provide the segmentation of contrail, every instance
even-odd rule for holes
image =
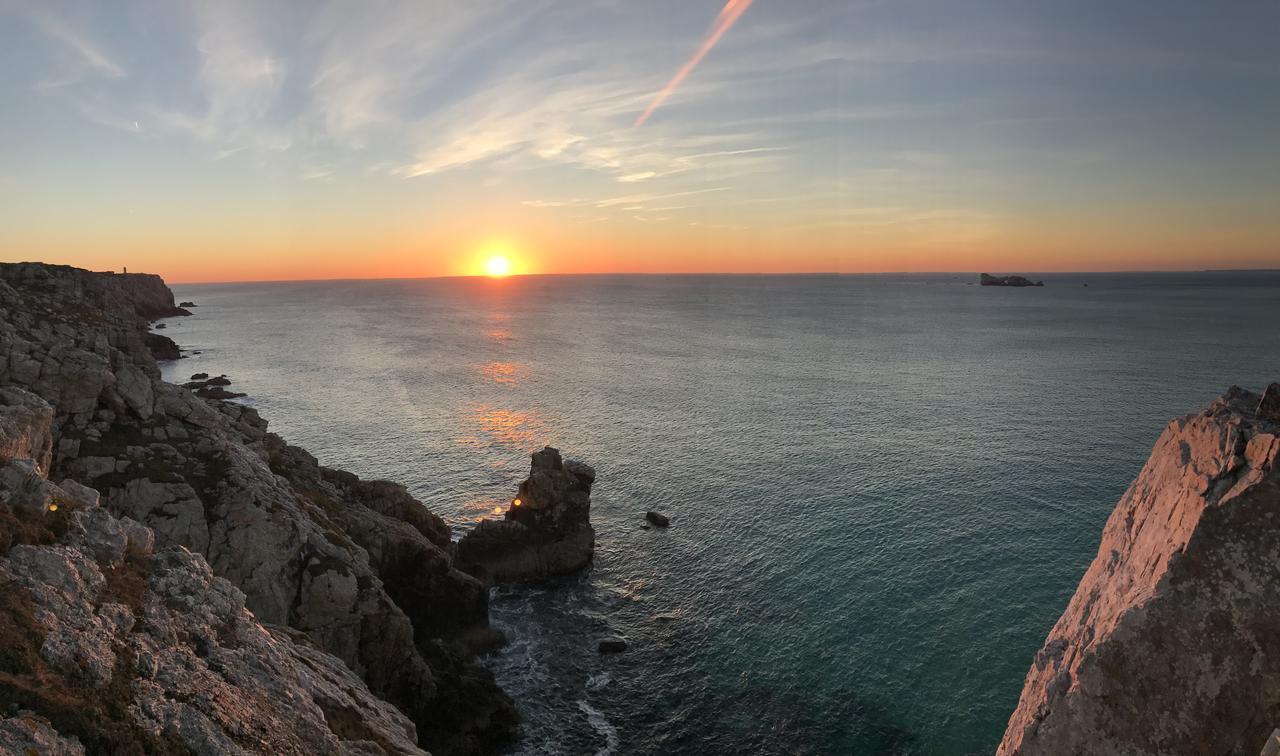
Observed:
[[[633,128],[642,125],[649,117],[672,93],[681,82],[697,65],[751,4],[754,0],[727,0],[711,29],[698,51],[686,62],[663,89],[655,97],[646,109],[635,121]]]

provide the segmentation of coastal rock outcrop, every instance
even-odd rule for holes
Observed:
[[[1000,277],[982,273],[980,276],[980,285],[985,286],[1020,287],[1044,287],[1043,281],[1032,281],[1022,276],[1014,275]]]
[[[104,274],[39,264],[0,264],[0,448],[16,462],[0,471],[0,482],[17,481],[6,501],[14,513],[57,518],[101,494],[100,516],[118,518],[124,532],[151,532],[158,555],[145,565],[146,585],[160,571],[178,570],[202,600],[226,610],[210,627],[254,635],[250,622],[269,629],[261,642],[296,646],[280,664],[330,679],[344,669],[372,695],[395,706],[412,724],[407,738],[439,755],[485,753],[514,736],[518,719],[513,704],[471,653],[490,632],[483,583],[455,567],[446,526],[401,487],[322,467],[308,454],[267,431],[267,423],[250,407],[209,399],[161,380],[147,321],[180,313],[159,277]],[[268,687],[243,699],[254,706],[231,743],[253,752],[245,738],[266,737],[282,718],[300,728],[315,720],[287,708],[298,702],[291,691]],[[392,736],[366,721],[364,706],[340,700],[328,710],[311,708],[339,741],[370,741],[387,753],[403,751]],[[187,628],[154,638],[157,655],[187,637],[211,669],[224,662],[212,643],[228,639]],[[145,707],[151,732],[193,731],[196,714],[156,703]],[[303,740],[280,742],[264,750],[282,753],[342,753],[319,729]],[[24,520],[14,526],[6,558],[20,545],[54,546],[49,536],[33,536]],[[63,729],[50,702],[38,707],[18,702],[90,746],[80,733]],[[205,718],[229,712],[238,695],[209,699]],[[194,692],[202,684],[197,661],[180,654],[181,663]],[[106,669],[87,654],[77,674],[101,677]],[[96,556],[120,540],[114,537],[80,544]],[[213,735],[197,752],[236,752]],[[135,680],[125,701],[148,701]],[[102,721],[124,721],[127,711],[112,709]],[[96,649],[128,642],[115,634]],[[157,588],[159,605],[171,600],[164,586]],[[230,727],[232,718],[209,727]]]
[[[44,451],[53,413],[41,413],[43,428],[17,436],[0,428],[0,646],[0,708],[27,710],[0,722],[0,747],[7,753],[250,753],[421,754],[413,723],[393,706],[375,697],[351,668],[280,629],[267,629],[245,607],[245,595],[226,580],[215,577],[203,558],[179,546],[156,551],[153,531],[130,519],[118,519],[100,506],[98,493],[73,481],[53,485],[29,453]],[[40,490],[41,507],[26,505],[33,490]]]
[[[1030,669],[998,754],[1258,754],[1280,722],[1280,491],[1280,418],[1271,411],[1280,386],[1274,383],[1263,396],[1234,387],[1203,411],[1173,421],[1164,429],[1147,462],[1106,523],[1098,553]]]
[[[595,533],[590,523],[590,491],[596,475],[592,468],[578,461],[562,459],[558,449],[548,447],[532,454],[530,475],[520,485],[502,520],[483,520],[457,544],[458,567],[488,583],[514,582],[566,574],[585,567],[593,557]]]

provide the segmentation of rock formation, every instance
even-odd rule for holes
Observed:
[[[980,276],[980,285],[985,286],[1024,287],[1040,287],[1044,286],[1043,281],[1038,281],[1034,282],[1022,276],[1014,275],[999,277],[983,273]]]
[[[515,707],[470,652],[492,642],[484,584],[455,567],[446,526],[401,487],[331,470],[271,433],[253,408],[197,397],[192,391],[160,380],[148,320],[181,313],[159,277],[92,273],[71,268],[24,263],[0,265],[0,459],[0,510],[0,577],[15,588],[0,621],[37,651],[0,666],[0,694],[30,712],[0,722],[0,744],[8,738],[76,737],[92,753],[92,732],[117,731],[150,752],[178,743],[197,752],[416,753],[417,745],[440,754],[486,753],[515,734]],[[63,697],[40,697],[30,676],[47,674],[79,681]],[[116,554],[120,533],[154,532],[155,553],[128,545],[123,563]],[[66,713],[80,702],[98,705],[88,723]]]
[[[1234,387],[1203,411],[1175,420],[1164,430],[1144,468],[1120,501],[1105,527],[1098,553],[1033,663],[998,754],[1259,754],[1280,721],[1280,469],[1280,416],[1275,411],[1280,384],[1271,384],[1264,397]]]
[[[591,561],[594,549],[594,530],[589,522],[591,489],[595,476],[594,470],[580,461],[563,461],[557,448],[547,447],[532,455],[531,474],[520,485],[502,520],[483,520],[456,545],[459,567],[489,583],[513,582],[562,575],[581,569]]]

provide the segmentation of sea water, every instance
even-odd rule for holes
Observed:
[[[975,275],[525,277],[175,286],[178,299],[196,300],[195,317],[170,320],[167,334],[197,354],[166,366],[165,377],[227,373],[276,430],[329,465],[400,482],[461,534],[510,500],[536,448],[551,444],[598,470],[591,512],[599,539],[593,567],[577,577],[495,591],[491,616],[512,642],[487,662],[523,712],[523,735],[512,754],[977,754],[994,750],[1029,665],[1095,552],[1103,524],[1169,419],[1199,409],[1234,382],[1255,389],[1280,378],[1280,275],[1273,273],[1045,275],[1045,288],[979,288]],[[601,656],[596,642],[609,634],[627,638],[627,652]],[[646,509],[670,515],[670,530],[644,529]]]

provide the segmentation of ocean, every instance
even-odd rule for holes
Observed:
[[[1045,288],[979,288],[976,275],[774,276],[609,276],[313,282],[174,286],[178,299],[196,301],[195,317],[169,320],[166,334],[198,354],[165,366],[166,378],[179,382],[195,372],[226,373],[277,431],[329,465],[400,482],[461,534],[512,496],[534,450],[550,444],[598,470],[591,514],[599,538],[594,565],[581,575],[537,585],[495,590],[491,616],[512,642],[488,662],[525,717],[518,754],[984,754],[996,748],[1031,661],[1096,551],[1103,524],[1169,419],[1199,409],[1233,383],[1256,389],[1280,377],[1280,272],[1045,275]],[[616,633],[629,641],[623,654],[599,655],[598,639]],[[643,529],[646,509],[670,515],[670,530]]]

